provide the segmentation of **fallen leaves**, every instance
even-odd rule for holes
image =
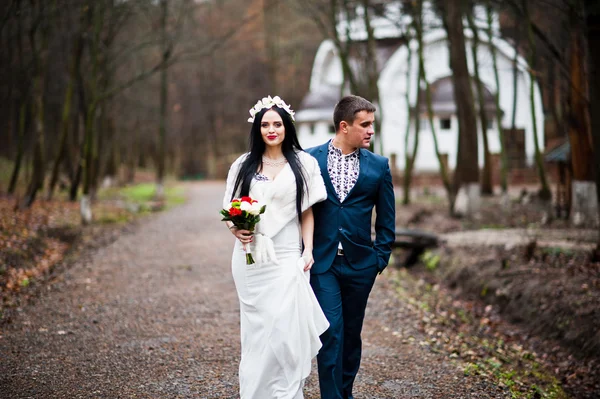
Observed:
[[[84,230],[80,222],[79,203],[60,200],[48,201],[39,200],[35,202],[31,208],[19,211],[14,209],[14,199],[7,197],[0,197],[0,308],[11,306],[15,294],[25,290],[31,285],[46,275],[63,260],[73,244],[80,240],[94,239],[83,235]],[[93,205],[96,222],[100,224],[127,222],[134,218],[131,213],[109,201],[99,201]],[[3,316],[0,311],[0,321]]]
[[[433,352],[446,354],[462,371],[465,376],[482,376],[495,380],[498,385],[507,388],[515,398],[530,397],[539,391],[540,398],[562,398],[566,397],[553,373],[538,360],[538,356],[532,351],[524,348],[520,341],[522,337],[516,334],[512,336],[497,327],[505,323],[493,307],[473,301],[455,298],[448,289],[438,285],[431,285],[403,269],[396,272],[393,279],[399,297],[408,304],[407,308],[412,311],[424,338],[415,343]],[[413,343],[414,339],[406,339],[394,331],[393,335],[403,339],[403,343]]]
[[[78,219],[78,213],[77,204],[54,201],[50,202],[39,201],[32,208],[21,211],[14,211],[14,201],[8,198],[0,198],[0,292],[3,298],[10,292],[18,291],[29,286],[33,281],[49,271],[57,262],[61,261],[65,253],[69,249],[69,244],[53,237],[49,236],[48,232],[53,228],[67,224],[75,224]]]

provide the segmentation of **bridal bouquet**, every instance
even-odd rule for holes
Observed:
[[[246,196],[244,196],[239,199],[235,198],[231,201],[229,209],[223,209],[219,212],[223,217],[222,221],[230,221],[234,224],[236,228],[253,232],[256,225],[260,220],[260,215],[264,213],[267,205],[260,205],[258,201]],[[246,265],[254,264],[255,262],[250,251],[245,248],[246,252]]]

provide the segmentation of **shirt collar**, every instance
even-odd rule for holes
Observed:
[[[347,154],[343,154],[342,150],[337,147],[333,144],[333,138],[329,143],[329,150],[330,152],[334,152],[337,156],[344,157],[358,156],[359,152],[360,149],[358,148],[354,151],[351,153]]]

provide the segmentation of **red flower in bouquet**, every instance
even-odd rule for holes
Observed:
[[[223,216],[222,221],[230,221],[234,224],[236,228],[253,232],[257,223],[260,221],[260,215],[264,213],[267,205],[260,205],[258,201],[246,196],[244,196],[239,199],[235,198],[231,201],[229,209],[222,209],[219,213]],[[254,264],[255,262],[250,251],[246,250],[246,265]]]
[[[241,210],[237,208],[231,207],[229,210],[229,216],[231,217],[238,216],[242,215],[242,211]]]

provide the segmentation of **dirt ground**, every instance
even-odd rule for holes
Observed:
[[[122,232],[108,245],[85,252],[71,267],[59,268],[29,301],[23,302],[0,328],[0,398],[238,398],[237,366],[239,361],[239,308],[230,271],[230,259],[233,240],[217,217],[224,185],[221,181],[189,184],[190,199],[185,205],[151,217]],[[424,264],[408,270],[391,266],[378,278],[368,306],[363,335],[363,361],[356,385],[356,398],[509,398],[513,397],[594,398],[600,395],[600,386],[581,376],[594,360],[574,361],[558,340],[528,335],[526,327],[503,319],[501,308],[458,288],[452,281],[440,282],[442,267],[450,257],[442,254],[440,264],[432,273]],[[446,232],[463,230],[462,222],[449,219],[430,208],[402,208],[398,218],[424,211],[419,223],[404,225],[435,231],[433,225]],[[318,398],[318,382],[314,371],[309,378],[305,391],[306,399]],[[573,374],[563,375],[572,366],[582,368]],[[455,247],[451,256],[462,253]],[[581,380],[582,384],[569,384],[573,380]]]
[[[449,218],[442,196],[418,192],[413,205],[398,207],[398,225],[438,234],[442,245],[426,254],[425,261],[410,270],[412,276],[423,279],[431,284],[442,284],[453,297],[472,300],[482,316],[486,308],[495,315],[497,327],[510,335],[518,335],[531,350],[540,354],[562,384],[575,397],[600,397],[600,333],[600,263],[591,262],[590,253],[597,243],[598,231],[594,228],[573,228],[564,220],[547,220],[548,211],[533,198],[522,199],[519,191],[513,192],[509,210],[504,209],[500,196],[484,198],[480,216],[474,220]],[[438,261],[434,265],[426,260],[434,258]],[[402,253],[396,259],[402,264]]]

